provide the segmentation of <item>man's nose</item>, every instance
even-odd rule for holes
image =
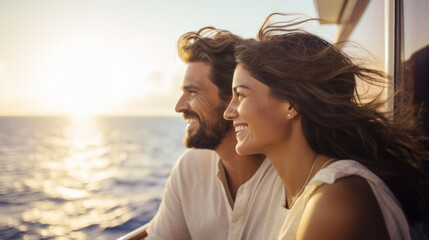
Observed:
[[[189,104],[187,100],[186,99],[185,95],[182,95],[176,104],[175,109],[175,111],[179,113],[189,109]]]

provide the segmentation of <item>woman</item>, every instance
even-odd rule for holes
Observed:
[[[286,220],[270,236],[282,239],[411,239],[409,225],[414,226],[427,218],[428,210],[427,192],[429,179],[423,168],[423,162],[428,159],[428,153],[418,147],[420,139],[415,133],[417,111],[410,107],[404,108],[398,103],[395,108],[399,110],[392,121],[389,114],[380,110],[384,103],[379,97],[370,102],[361,102],[356,89],[356,77],[372,85],[381,86],[385,80],[383,73],[354,64],[347,55],[333,45],[314,35],[294,29],[288,30],[306,21],[277,24],[267,24],[269,17],[259,32],[258,41],[248,40],[236,47],[237,64],[233,82],[233,98],[224,115],[226,119],[234,121],[237,141],[236,150],[239,154],[265,154],[271,161],[282,181],[277,187],[282,196],[273,195],[281,204],[272,204],[270,214],[285,211]]]

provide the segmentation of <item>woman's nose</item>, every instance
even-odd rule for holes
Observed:
[[[238,117],[238,113],[236,109],[234,101],[233,102],[234,98],[230,103],[226,109],[224,113],[224,118],[227,120],[233,120]]]

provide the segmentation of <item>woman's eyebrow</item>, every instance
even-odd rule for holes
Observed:
[[[238,88],[250,89],[248,86],[244,85],[236,85],[238,86],[234,86],[233,89],[235,92],[237,89]]]

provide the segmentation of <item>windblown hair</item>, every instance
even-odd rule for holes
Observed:
[[[229,100],[232,95],[231,89],[234,70],[236,66],[236,63],[234,55],[234,47],[241,39],[240,37],[233,34],[228,31],[218,29],[211,27],[206,27],[194,32],[189,32],[181,36],[177,44],[178,54],[181,60],[186,63],[197,62],[204,62],[211,65],[211,69],[209,75],[210,80],[219,88],[219,97],[223,100]]]
[[[290,101],[298,112],[302,120],[302,131],[311,148],[317,153],[340,159],[354,159],[362,163],[382,179],[388,185],[400,202],[411,224],[427,218],[429,206],[427,195],[429,183],[429,178],[423,167],[429,155],[419,144],[423,137],[420,133],[419,108],[403,103],[395,103],[395,114],[383,111],[382,106],[388,101],[381,98],[381,94],[370,101],[362,102],[357,93],[356,77],[373,86],[383,86],[389,78],[382,72],[354,64],[349,57],[338,48],[317,36],[296,28],[300,24],[317,19],[297,20],[274,23],[269,23],[270,17],[277,14],[271,14],[259,31],[258,40],[245,40],[236,47],[236,59],[254,78],[268,86],[273,96]]]

